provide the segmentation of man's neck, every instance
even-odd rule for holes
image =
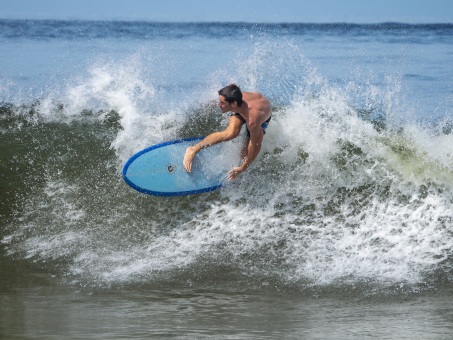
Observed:
[[[247,102],[243,101],[241,106],[238,106],[234,112],[240,115],[244,118],[248,118],[248,115],[249,111]]]

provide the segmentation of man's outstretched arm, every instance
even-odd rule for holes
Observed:
[[[231,116],[230,118],[228,127],[224,130],[219,132],[215,132],[207,136],[200,142],[192,146],[187,148],[183,161],[183,166],[187,172],[191,172],[193,160],[198,152],[207,147],[223,142],[231,140],[235,138],[239,135],[243,122],[242,120],[235,116]]]

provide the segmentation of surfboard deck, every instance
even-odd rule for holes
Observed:
[[[228,171],[239,164],[239,152],[223,143],[204,149],[197,154],[193,162],[192,170],[189,174],[184,168],[182,162],[187,147],[195,144],[205,137],[196,137],[165,142],[151,146],[134,154],[124,165],[122,173],[123,178],[127,184],[136,190],[143,193],[156,196],[182,196],[202,193],[212,191],[220,188],[228,182],[227,177]]]

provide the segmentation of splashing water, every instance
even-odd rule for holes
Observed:
[[[191,88],[190,97],[200,98],[190,103],[167,100],[172,95],[157,85],[156,81],[143,75],[144,61],[137,57],[125,62],[110,62],[92,67],[84,77],[40,101],[33,109],[35,118],[23,121],[17,108],[8,109],[19,129],[15,131],[29,146],[17,151],[25,160],[17,160],[20,164],[33,163],[28,176],[19,180],[23,200],[13,213],[15,217],[3,241],[9,252],[50,265],[71,281],[95,285],[142,282],[180,282],[200,278],[234,284],[267,284],[271,279],[300,289],[310,286],[354,285],[359,283],[392,284],[406,282],[415,285],[449,276],[452,268],[453,136],[400,119],[404,108],[399,101],[399,80],[390,77],[384,85],[377,86],[366,81],[333,84],[319,74],[297,46],[288,41],[272,45],[259,41],[247,57],[242,52],[231,63],[233,71],[217,70],[207,77],[205,85]],[[157,198],[140,195],[128,189],[119,177],[119,169],[131,154],[147,145],[188,135],[202,135],[226,126],[226,119],[213,110],[217,87],[234,80],[245,89],[252,88],[264,92],[274,102],[274,112],[259,159],[236,183],[220,191],[192,197]],[[36,177],[33,187],[26,187]]]

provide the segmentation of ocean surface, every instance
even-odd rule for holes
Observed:
[[[0,20],[0,339],[160,338],[184,339],[452,339],[453,330],[453,24],[412,25],[393,23],[363,25],[319,24],[171,23]],[[257,161],[233,183],[215,192],[184,197],[152,197],[133,190],[120,177],[123,165],[132,154],[148,146],[173,139],[201,136],[226,127],[229,118],[216,108],[217,90],[234,81],[245,91],[260,91],[272,101],[274,112]],[[243,143],[242,135],[232,146]]]

